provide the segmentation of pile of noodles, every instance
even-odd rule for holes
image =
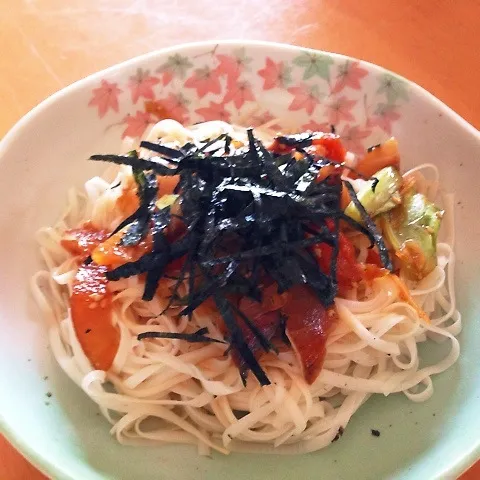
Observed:
[[[450,367],[458,359],[460,348],[456,337],[461,329],[461,316],[456,309],[454,288],[453,217],[453,198],[445,194],[442,199],[445,215],[442,228],[446,240],[437,246],[438,265],[428,276],[416,284],[408,283],[410,295],[432,320],[428,324],[419,317],[418,310],[402,300],[397,284],[388,276],[376,279],[368,291],[358,298],[354,288],[348,298],[337,298],[335,302],[340,321],[327,340],[327,352],[322,372],[311,386],[306,383],[293,351],[264,355],[259,362],[272,383],[262,388],[250,374],[246,387],[242,383],[237,367],[223,344],[193,344],[185,341],[159,338],[146,341],[137,341],[137,335],[148,331],[192,333],[206,326],[211,337],[222,338],[222,334],[212,318],[194,313],[191,321],[186,317],[177,318],[172,311],[161,315],[167,301],[156,297],[150,302],[141,301],[144,285],[135,277],[110,283],[108,287],[114,291],[113,318],[121,333],[120,347],[109,372],[93,370],[76,337],[69,313],[69,296],[77,268],[76,259],[59,245],[63,232],[90,220],[99,228],[113,229],[123,219],[116,207],[116,202],[126,178],[131,175],[130,167],[113,167],[103,178],[95,177],[85,183],[85,193],[70,191],[65,214],[54,227],[43,228],[37,235],[46,268],[35,275],[32,282],[34,295],[48,324],[51,347],[57,361],[70,378],[95,402],[111,425],[111,432],[119,442],[127,444],[151,444],[176,443],[197,445],[199,453],[207,454],[213,449],[223,453],[234,451],[291,454],[311,452],[329,445],[346,426],[359,407],[373,394],[389,395],[400,391],[413,402],[423,402],[433,394],[432,377]],[[164,121],[152,128],[146,138],[151,141],[159,139],[173,146],[227,132],[241,140],[241,134],[228,124],[211,122],[186,129],[175,122]],[[437,194],[438,174],[435,166],[427,164],[405,173],[416,176],[417,188],[433,200]],[[450,343],[449,353],[437,363],[426,366],[420,357],[419,343],[445,340]],[[366,259],[368,243],[359,236],[352,239],[358,248],[358,261]],[[269,138],[267,129],[262,138]]]

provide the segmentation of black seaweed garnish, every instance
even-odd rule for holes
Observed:
[[[143,300],[151,300],[162,277],[176,278],[166,310],[181,307],[181,314],[191,316],[198,307],[211,299],[222,316],[228,332],[229,348],[239,360],[241,378],[245,383],[249,369],[263,386],[270,383],[256,357],[250,340],[265,351],[276,351],[270,339],[239,307],[238,298],[246,297],[261,303],[263,287],[274,282],[279,293],[299,284],[309,285],[326,308],[332,304],[337,293],[336,267],[339,247],[338,236],[341,221],[364,234],[377,246],[385,266],[391,268],[388,252],[374,223],[362,207],[349,183],[344,183],[362,216],[362,225],[345,216],[340,206],[342,182],[338,174],[317,181],[319,171],[326,165],[344,165],[304,151],[319,134],[314,132],[277,137],[276,141],[292,151],[285,154],[272,153],[254,136],[253,129],[248,129],[248,146],[240,150],[231,149],[231,139],[227,134],[205,142],[199,148],[189,143],[177,150],[149,142],[142,142],[142,147],[155,153],[150,159],[141,159],[134,153],[127,155],[94,155],[90,159],[128,165],[133,168],[140,205],[136,212],[122,222],[113,232],[124,231],[121,242],[125,245],[136,245],[150,233],[152,237],[153,249],[140,258],[109,271],[106,278],[113,280],[146,273]],[[157,206],[157,176],[179,175],[179,182],[175,190],[178,204],[172,213],[168,207],[160,211]],[[204,335],[205,330],[191,334],[175,334],[167,332],[148,332],[139,335],[138,339],[154,337],[183,339],[190,342],[218,341]],[[333,248],[329,273],[322,272],[312,251],[314,245],[325,243]],[[279,317],[278,326],[286,343],[285,320]],[[173,236],[169,230],[173,223],[182,225]],[[179,293],[181,285],[186,285],[186,292],[181,299]],[[173,273],[169,267],[177,260],[177,268]],[[297,151],[304,155],[300,161],[294,156]],[[251,333],[247,342],[245,332]]]
[[[345,180],[344,184],[348,191],[352,200],[360,214],[361,217],[366,227],[371,233],[373,236],[374,241],[378,248],[380,257],[385,268],[393,272],[393,265],[389,253],[382,236],[378,230],[376,225],[372,218],[369,216],[364,207],[359,200],[353,187],[350,182],[346,181]]]
[[[209,333],[207,328],[202,328],[195,332],[190,334],[184,333],[162,332],[153,331],[141,333],[137,336],[137,340],[142,340],[148,338],[155,338],[176,339],[185,340],[191,343],[221,343],[225,344],[225,341],[206,336],[205,333]]]

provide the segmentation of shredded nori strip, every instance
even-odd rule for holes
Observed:
[[[291,343],[286,333],[286,325],[288,318],[288,317],[282,314],[280,316],[280,328],[281,330],[280,337],[284,344],[289,347],[291,346]]]
[[[173,161],[175,159],[181,158],[185,155],[179,150],[173,149],[162,145],[153,143],[147,141],[143,141],[139,144],[141,148],[145,148],[158,153],[164,155],[167,160]]]
[[[262,303],[262,281],[276,282],[278,294],[298,284],[309,285],[325,307],[332,305],[338,290],[336,272],[339,249],[339,223],[343,221],[369,238],[370,242],[377,245],[384,265],[391,269],[391,262],[385,245],[373,222],[359,202],[350,184],[344,183],[361,214],[362,225],[346,216],[340,206],[342,183],[338,175],[332,175],[321,181],[317,181],[319,171],[328,164],[348,169],[344,164],[304,151],[319,134],[315,132],[276,137],[280,145],[293,148],[290,153],[280,155],[269,151],[255,136],[252,129],[247,129],[248,146],[231,152],[232,137],[225,134],[204,142],[199,148],[189,143],[176,150],[157,143],[142,142],[141,147],[156,153],[149,159],[140,159],[134,150],[128,155],[94,155],[90,159],[132,166],[140,205],[136,211],[121,223],[111,234],[126,229],[121,241],[126,246],[136,245],[150,232],[153,240],[152,249],[136,261],[129,262],[107,272],[109,281],[146,273],[143,299],[147,301],[154,297],[159,281],[165,277],[176,279],[165,311],[173,307],[184,306],[180,314],[191,317],[194,311],[207,300],[213,300],[228,330],[229,351],[235,352],[241,362],[240,376],[245,383],[249,369],[263,386],[270,383],[244,336],[241,324],[246,326],[259,346],[266,351],[276,351],[272,342],[239,307],[236,299],[244,296]],[[172,214],[169,207],[159,210],[156,205],[158,192],[157,175],[169,176],[179,175],[179,182],[175,189],[182,214]],[[168,332],[145,332],[137,338],[175,338],[195,342],[221,342],[204,335],[206,331],[202,329],[194,334],[176,334]],[[322,272],[311,248],[323,243],[333,247],[329,272]],[[279,328],[285,343],[289,343],[285,333],[286,318],[279,313]],[[168,232],[173,219],[184,226],[173,237]],[[180,259],[177,275],[173,275],[169,265]],[[187,283],[187,293],[179,299],[179,288]],[[295,150],[304,155],[300,161],[295,158]]]
[[[121,165],[127,165],[133,168],[145,168],[150,169],[159,174],[167,176],[176,174],[176,169],[172,169],[168,167],[162,165],[157,162],[144,159],[140,159],[128,156],[109,154],[105,155],[92,155],[89,160],[96,161],[104,161]]]
[[[375,242],[378,248],[380,257],[385,268],[393,272],[393,265],[389,253],[382,236],[379,232],[373,219],[369,216],[364,207],[359,200],[353,187],[350,182],[346,181],[345,180],[344,184],[347,189],[354,204],[361,216],[361,217],[367,228],[372,234]]]
[[[146,219],[135,219],[129,226],[127,230],[120,241],[120,245],[125,246],[133,246],[138,245],[143,238],[147,235],[149,228],[148,224]]]
[[[199,306],[208,298],[212,296],[215,292],[225,286],[229,278],[234,273],[236,268],[238,267],[238,263],[232,260],[230,263],[222,274],[211,279],[208,284],[204,287],[202,291],[198,292],[193,298],[190,298],[189,304],[179,315],[188,315]]]
[[[237,323],[230,304],[224,296],[217,292],[214,295],[214,299],[218,309],[222,315],[226,326],[229,331],[232,345],[234,346],[242,359],[250,369],[261,385],[268,385],[271,383],[247,344]],[[246,384],[246,376],[241,371],[242,381]]]
[[[244,314],[240,309],[233,304],[231,305],[237,315],[239,315],[248,327],[265,352],[269,352],[271,350],[278,354],[277,349],[271,342],[262,332],[249,317]]]
[[[151,331],[138,334],[137,339],[142,340],[148,338],[155,338],[176,339],[185,340],[191,343],[221,343],[223,344],[228,343],[222,340],[212,338],[204,335],[204,333],[208,333],[208,329],[204,328],[197,331],[197,332],[190,334],[183,333],[163,332]]]

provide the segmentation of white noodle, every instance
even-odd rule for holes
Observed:
[[[314,451],[328,446],[364,402],[373,394],[387,395],[402,392],[413,402],[426,401],[434,392],[432,377],[450,367],[458,357],[461,348],[455,337],[461,330],[461,315],[456,309],[454,289],[454,257],[453,197],[444,195],[446,241],[438,244],[438,266],[417,285],[410,285],[410,294],[431,317],[429,325],[419,318],[417,310],[402,299],[395,285],[386,278],[377,279],[365,299],[357,300],[355,291],[350,299],[335,299],[340,321],[329,337],[323,370],[311,386],[305,382],[295,356],[292,352],[265,355],[260,362],[272,384],[261,388],[251,375],[245,387],[241,383],[236,366],[221,344],[197,345],[177,340],[155,339],[139,342],[136,335],[146,331],[192,332],[206,326],[214,339],[223,337],[214,319],[194,313],[191,323],[185,316],[178,321],[161,313],[165,306],[164,299],[142,302],[143,283],[136,278],[109,283],[109,287],[113,292],[114,322],[120,330],[120,344],[110,372],[94,370],[79,344],[70,318],[68,298],[76,271],[76,261],[60,244],[63,232],[88,220],[100,228],[111,229],[123,219],[115,204],[122,188],[111,188],[119,182],[124,186],[131,174],[128,167],[119,167],[110,172],[111,183],[97,176],[85,183],[85,193],[69,192],[66,211],[55,227],[42,229],[36,237],[47,268],[32,277],[32,292],[47,323],[52,353],[64,371],[99,407],[102,413],[112,425],[111,432],[121,444],[151,444],[180,443],[196,446],[200,455],[208,455],[212,449],[224,453],[235,451],[263,453],[296,454]],[[187,141],[195,143],[227,132],[242,143],[246,136],[225,122],[209,122],[189,128],[171,120],[165,120],[151,127],[145,138],[151,141],[161,140],[169,145],[180,146]],[[432,365],[424,365],[416,345],[428,338],[438,341],[450,340],[451,348],[446,357]],[[404,177],[414,176],[421,190],[430,195],[435,194],[439,184],[438,170],[434,165],[426,164],[410,170]],[[359,242],[359,261],[365,261],[368,243]],[[418,171],[427,169],[433,172],[433,178],[427,181]],[[268,138],[269,128],[276,120],[265,126],[263,134]],[[136,143],[130,140],[127,147],[132,148]]]

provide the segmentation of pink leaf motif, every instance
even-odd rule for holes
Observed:
[[[278,118],[274,116],[270,111],[266,111],[257,115],[253,115],[250,120],[250,124],[255,127],[259,127],[263,126],[267,124],[269,129],[277,130],[281,130],[281,126],[276,123],[269,123]]]
[[[249,57],[246,54],[245,48],[241,48],[233,51],[233,55],[216,54],[216,57],[219,63],[215,70],[218,76],[226,76],[228,83],[238,78],[247,66],[253,59]]]
[[[203,117],[204,121],[217,120],[221,120],[226,122],[230,122],[231,113],[226,110],[224,103],[217,103],[210,100],[209,105],[210,106],[197,109],[195,111],[197,114]]]
[[[257,72],[259,76],[264,79],[263,89],[266,90],[272,89],[276,87],[285,87],[290,81],[290,70],[285,67],[284,62],[274,62],[271,58],[267,57],[265,63],[265,67]]]
[[[289,110],[294,111],[302,109],[305,109],[309,115],[312,115],[314,110],[320,102],[318,90],[318,87],[315,85],[311,87],[305,84],[301,84],[300,86],[288,88],[288,92],[294,96],[292,101],[288,108]]]
[[[368,120],[367,125],[371,127],[378,126],[383,130],[390,135],[392,134],[392,123],[399,119],[401,115],[396,111],[397,106],[395,105],[380,103],[377,107],[373,116]]]
[[[159,112],[165,112],[168,116],[162,118],[170,118],[175,120],[181,123],[186,123],[188,119],[188,110],[187,106],[189,102],[186,99],[181,93],[176,94],[170,93],[165,99],[161,99],[156,102],[159,107]]]
[[[246,81],[238,81],[237,79],[233,79],[227,83],[227,91],[222,103],[226,104],[233,101],[236,108],[240,109],[246,101],[253,101],[255,100],[250,83]]]
[[[354,121],[355,119],[351,111],[357,102],[356,100],[349,100],[346,96],[342,96],[334,99],[327,105],[326,104],[328,123],[335,125],[341,121]]]
[[[161,81],[163,86],[167,86],[173,79],[174,77],[174,72],[170,70],[166,70],[161,73]]]
[[[371,130],[367,129],[363,129],[356,125],[347,124],[343,128],[340,133],[342,141],[348,150],[357,153],[363,153],[365,150],[365,146],[363,141],[370,136]]]
[[[127,126],[122,134],[122,138],[129,137],[135,138],[142,136],[146,129],[153,120],[152,116],[147,112],[137,111],[135,115],[128,115],[122,120]]]
[[[321,132],[330,133],[331,131],[331,127],[329,123],[325,122],[319,123],[312,119],[307,123],[302,125],[302,130],[309,130],[313,132]]]
[[[203,98],[207,93],[221,94],[221,87],[219,79],[216,71],[207,66],[204,67],[195,70],[191,77],[187,79],[184,85],[188,88],[192,88],[196,89],[199,98]]]
[[[216,56],[220,63],[216,68],[215,71],[218,76],[226,76],[228,82],[238,78],[241,72],[242,64],[237,57],[233,56],[219,54]]]
[[[358,61],[355,62],[347,61],[342,65],[340,66],[336,81],[332,89],[332,94],[338,93],[342,90],[347,87],[357,90],[361,88],[360,80],[368,75],[368,71],[360,67]]]
[[[96,106],[98,109],[99,118],[103,118],[109,109],[111,109],[116,112],[119,110],[118,97],[122,90],[118,88],[117,83],[109,82],[106,80],[102,80],[100,87],[93,89],[92,93],[92,97],[88,104],[90,106]]]
[[[159,79],[153,76],[151,76],[149,70],[144,70],[139,67],[135,75],[131,76],[129,80],[128,87],[130,88],[132,101],[135,104],[142,97],[147,98],[145,99],[153,100],[155,96],[153,90],[154,86],[159,83]]]

